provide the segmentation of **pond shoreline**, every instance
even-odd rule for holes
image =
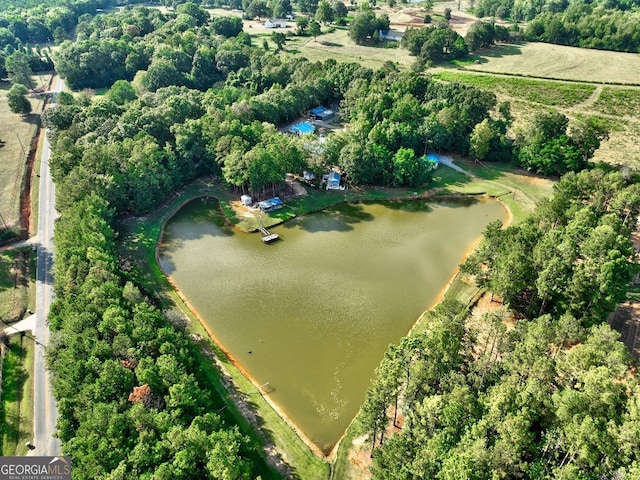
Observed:
[[[163,269],[159,257],[166,225],[181,209],[189,203],[200,198],[212,198],[216,200],[219,213],[228,225],[243,233],[249,234],[254,232],[243,229],[231,221],[225,213],[220,200],[212,193],[200,193],[185,198],[175,206],[167,217],[163,218],[155,249],[155,261],[169,284],[184,306],[199,323],[207,333],[210,339],[236,369],[254,386],[256,390],[267,403],[317,457],[325,460],[329,458],[317,445],[300,430],[271,398],[235,357],[227,350],[194,306],[193,307],[176,284],[170,274]],[[230,395],[238,409],[259,433],[261,428],[256,417],[255,409],[248,405],[250,399],[244,398],[229,391]],[[275,467],[284,474],[282,462],[275,460],[273,453],[276,447],[265,435],[261,435],[271,463]],[[226,382],[233,382],[231,375],[215,353],[213,353],[212,359],[220,370]],[[337,449],[338,441],[332,451]],[[288,466],[286,470],[290,472]]]
[[[222,206],[223,202],[230,203],[226,200],[221,200],[214,190],[207,192],[200,190],[180,199],[179,203],[170,207],[168,214],[163,215],[155,251],[155,260],[173,290],[177,295],[185,307],[202,326],[211,340],[239,372],[252,384],[255,389],[288,427],[292,429],[298,437],[320,459],[331,462],[335,460],[337,452],[352,423],[350,423],[328,453],[320,448],[305,435],[278,406],[242,365],[222,344],[195,308],[191,305],[175,283],[172,277],[161,266],[159,260],[159,253],[166,224],[187,204],[199,198],[214,198],[217,202],[217,209],[228,226],[245,233],[252,232],[239,226],[229,217]],[[279,225],[298,217],[344,203],[376,203],[403,202],[422,199],[435,200],[441,200],[460,199],[474,197],[483,197],[498,200],[505,212],[506,224],[510,223],[512,216],[511,211],[500,199],[482,192],[473,194],[462,194],[458,193],[444,194],[437,191],[428,191],[420,194],[412,194],[391,196],[384,198],[365,198],[342,199],[322,207],[303,211],[283,220],[279,219],[268,226]],[[237,407],[247,419],[256,429],[260,428],[255,416],[254,408],[246,404],[250,400],[247,395],[241,396],[230,393]],[[440,303],[459,273],[458,267],[453,272],[432,303],[413,323],[408,336],[420,322],[424,314]],[[469,254],[476,248],[482,237],[476,239],[464,253],[460,262],[465,261]],[[219,367],[227,380],[231,378],[218,357],[213,359]],[[264,441],[268,442],[267,451],[272,452],[274,446],[270,440],[261,435]]]

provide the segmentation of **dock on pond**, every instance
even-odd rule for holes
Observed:
[[[267,229],[263,227],[259,227],[259,231],[261,232],[262,236],[262,241],[265,243],[270,243],[274,241],[279,239],[279,235],[275,233],[269,233]]]

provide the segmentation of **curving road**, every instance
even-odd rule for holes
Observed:
[[[34,335],[36,339],[36,350],[34,366],[34,438],[32,442],[35,448],[30,451],[30,455],[43,456],[56,456],[61,454],[61,445],[60,440],[54,437],[58,415],[57,405],[51,390],[50,374],[45,367],[44,350],[49,341],[49,330],[47,320],[49,310],[53,297],[53,243],[54,223],[57,213],[55,209],[55,190],[49,168],[50,146],[45,132],[41,158],[38,230],[38,238],[36,292],[36,314]],[[55,94],[65,88],[64,81],[57,76],[53,90],[54,96],[53,103],[55,103]]]

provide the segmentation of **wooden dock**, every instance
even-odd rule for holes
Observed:
[[[275,233],[271,233],[267,231],[267,229],[263,227],[259,227],[259,231],[261,232],[262,236],[262,241],[265,243],[270,243],[274,241],[279,239],[279,235]]]

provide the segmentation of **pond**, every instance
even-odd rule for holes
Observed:
[[[443,201],[418,199],[404,202],[346,204],[300,217],[271,230],[282,238],[269,246],[262,243],[258,234],[246,234],[234,230],[225,224],[219,213],[215,199],[196,200],[183,207],[166,225],[159,256],[161,266],[204,320],[222,345],[308,439],[327,454],[333,448],[357,412],[374,372],[388,346],[405,336],[422,313],[433,304],[465,255],[489,222],[507,217],[503,206],[495,200],[463,198]]]

